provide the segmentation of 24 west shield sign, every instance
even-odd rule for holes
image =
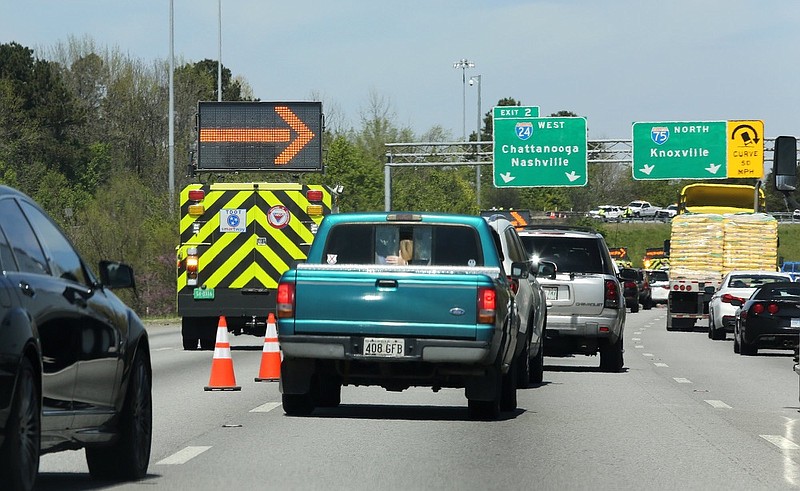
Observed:
[[[586,118],[578,117],[525,117],[501,114],[500,110],[509,110],[504,107],[494,107],[494,187],[538,187],[585,186],[587,182],[587,145]]]

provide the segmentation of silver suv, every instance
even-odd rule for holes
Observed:
[[[526,336],[525,342],[518,343],[527,354],[519,359],[528,361],[518,365],[520,371],[517,377],[519,387],[528,387],[528,382],[540,384],[543,380],[543,337],[547,316],[547,303],[538,276],[538,269],[531,268],[531,259],[519,237],[513,224],[501,216],[496,215],[486,218],[487,222],[498,234],[501,245],[503,257],[503,265],[506,273],[510,275],[512,262],[524,262],[528,264],[529,271],[527,277],[518,280],[510,278],[514,292],[520,319],[520,332]]]
[[[548,305],[547,327],[545,333],[545,355],[585,354],[590,355],[600,354],[600,369],[610,372],[620,372],[623,367],[623,333],[625,321],[625,302],[609,251],[602,235],[589,228],[557,226],[529,226],[517,233],[534,261],[541,260],[551,261],[556,264],[556,279],[539,278],[547,299]]]

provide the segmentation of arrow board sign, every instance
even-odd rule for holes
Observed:
[[[200,102],[198,108],[198,136],[197,169],[208,171],[267,170],[294,171],[322,171],[321,135],[322,131],[322,111],[320,102]]]

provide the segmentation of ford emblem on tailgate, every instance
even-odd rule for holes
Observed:
[[[453,315],[458,316],[464,315],[465,314],[465,310],[461,308],[457,307],[454,307],[450,309],[450,313]]]

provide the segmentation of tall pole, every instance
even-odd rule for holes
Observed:
[[[222,32],[221,9],[221,0],[218,0],[218,102],[222,102],[222,65],[221,61],[222,55]]]
[[[168,117],[169,125],[169,165],[168,180],[169,200],[170,214],[174,209],[175,182],[174,175],[174,169],[175,165],[174,160],[174,0],[170,0],[170,33],[169,48],[170,52],[169,59],[169,113]]]
[[[470,85],[472,85],[473,80],[477,82],[477,129],[476,138],[477,142],[476,151],[476,162],[479,162],[476,166],[476,198],[478,207],[480,210],[481,198],[481,169],[480,162],[481,158],[480,154],[481,130],[481,75],[477,75],[470,78]]]
[[[463,141],[466,141],[466,95],[466,83],[465,70],[468,68],[472,68],[476,65],[464,58],[456,62],[454,62],[453,67],[457,69],[462,69],[462,135]]]

